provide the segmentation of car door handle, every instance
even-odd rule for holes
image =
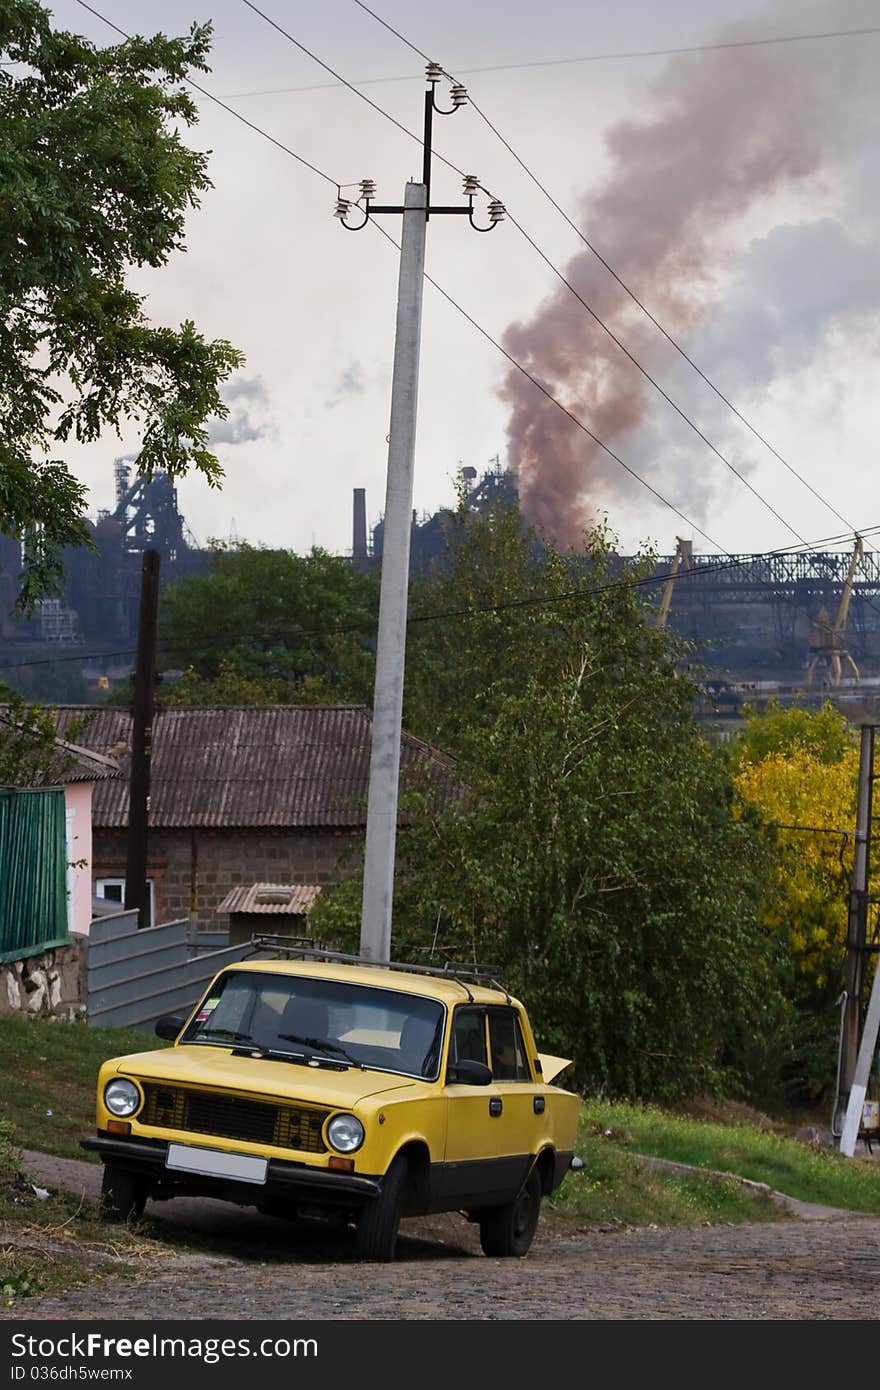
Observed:
[[[503,1106],[502,1098],[491,1098],[489,1101],[489,1113],[491,1117],[497,1117],[502,1114]]]

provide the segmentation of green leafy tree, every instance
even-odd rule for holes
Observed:
[[[70,438],[87,443],[133,419],[140,425],[141,445],[137,467],[148,476],[158,467],[175,477],[193,466],[215,485],[223,472],[208,446],[208,418],[227,414],[218,387],[243,358],[226,340],[207,341],[189,320],[174,328],[149,324],[143,312],[144,299],[125,283],[130,267],[161,267],[183,244],[185,217],[209,185],[206,154],[187,148],[178,131],[197,122],[197,109],[184,84],[188,72],[205,70],[211,26],[193,26],[186,38],[136,38],[100,49],[81,37],[51,27],[49,12],[33,0],[4,0],[0,14],[0,530],[25,540],[25,562],[20,602],[24,608],[58,584],[62,546],[86,542],[85,491],[56,452]]]
[[[641,577],[640,564],[621,577],[606,533],[593,533],[580,560],[539,549],[510,510],[469,520],[455,538],[448,571],[422,594],[423,611],[450,611],[466,597],[483,613],[428,623],[412,652],[409,725],[453,744],[463,792],[443,811],[417,790],[410,793],[418,814],[399,838],[393,953],[404,958],[412,951],[490,962],[527,1001],[544,1049],[574,1056],[580,1085],[586,1090],[669,1099],[733,1080],[744,1040],[769,1036],[780,1006],[775,940],[758,919],[757,904],[769,866],[765,845],[751,820],[733,815],[733,788],[723,754],[705,742],[692,715],[695,688],[676,671],[683,649],[674,635],[647,622],[642,591],[616,581]],[[318,909],[316,931],[351,941],[357,920],[358,886],[356,876]]]
[[[71,765],[72,755],[57,739],[55,711],[45,706],[28,704],[18,692],[0,682],[0,786],[26,787],[44,785],[60,777]],[[69,729],[67,742],[73,742],[86,721],[75,721]]]
[[[180,665],[183,656],[189,667],[171,702],[215,703],[217,694],[235,693],[236,683],[245,703],[348,701],[372,702],[374,659],[371,644],[375,636],[378,605],[378,574],[358,574],[348,562],[316,547],[306,555],[246,545],[230,548],[214,543],[210,574],[182,578],[161,591],[160,630],[162,661],[167,669]]]

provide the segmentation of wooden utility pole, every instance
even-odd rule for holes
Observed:
[[[157,617],[160,554],[156,549],[146,549],[143,556],[141,583],[137,660],[134,677],[127,847],[124,906],[126,910],[138,910],[140,927],[149,926],[149,896],[147,884],[147,853],[152,735],[155,702]]]

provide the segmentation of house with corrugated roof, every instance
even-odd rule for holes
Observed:
[[[371,711],[363,706],[251,706],[159,709],[153,724],[148,843],[148,869],[153,923],[188,917],[202,930],[228,930],[231,914],[271,914],[273,930],[290,931],[292,917],[304,919],[318,889],[343,874],[352,850],[357,851],[365,829],[372,723]],[[77,743],[119,763],[122,776],[95,784],[92,802],[92,870],[94,893],[104,898],[124,900],[131,714],[125,708],[76,706],[58,709],[58,734],[77,721]],[[456,795],[453,760],[406,732],[401,740],[401,780],[417,780],[440,809]],[[293,892],[299,886],[311,890],[306,896]]]

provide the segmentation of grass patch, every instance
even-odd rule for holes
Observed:
[[[0,1121],[14,1124],[16,1143],[22,1147],[62,1156],[83,1159],[87,1155],[77,1144],[81,1136],[94,1131],[97,1072],[102,1062],[111,1057],[169,1045],[145,1031],[92,1028],[82,1021],[66,1022],[11,1016],[0,1020]]]
[[[64,1194],[53,1194],[46,1200],[39,1199],[24,1174],[19,1155],[12,1142],[11,1126],[0,1122],[0,1307],[17,1307],[26,1299],[41,1294],[63,1294],[71,1289],[111,1278],[131,1278],[168,1253],[157,1243],[147,1239],[135,1229],[115,1226],[111,1231],[99,1218],[96,1205]]]
[[[663,1111],[656,1107],[589,1099],[583,1106],[580,1136],[584,1159],[601,1142],[621,1153],[626,1149],[752,1179],[801,1200],[856,1211],[880,1213],[880,1163],[870,1158],[847,1159],[834,1151],[816,1148],[756,1126],[740,1123],[726,1124]]]
[[[608,1141],[589,1124],[583,1125],[577,1151],[584,1161],[584,1169],[567,1175],[557,1193],[543,1204],[546,1214],[587,1226],[630,1227],[661,1226],[686,1226],[786,1219],[786,1211],[775,1204],[767,1194],[751,1191],[732,1179],[717,1179],[707,1175],[677,1175],[648,1168],[622,1146]]]

